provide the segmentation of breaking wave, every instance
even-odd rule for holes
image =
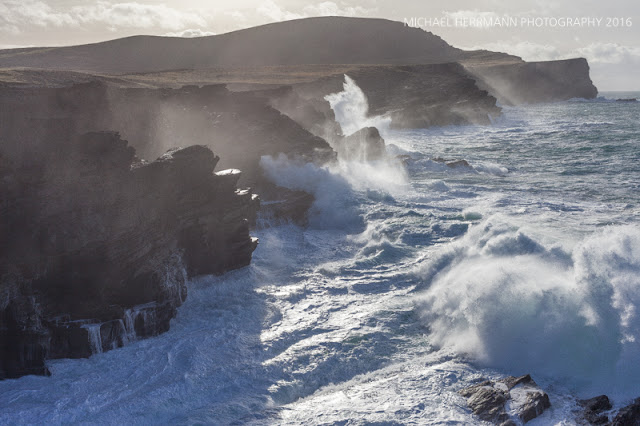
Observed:
[[[637,340],[640,323],[640,228],[636,226],[609,227],[585,239],[568,252],[558,245],[546,244],[525,230],[494,217],[485,221],[449,247],[418,272],[428,288],[417,297],[416,304],[421,317],[429,328],[429,335],[434,344],[452,349],[483,365],[517,372],[524,371],[565,379],[580,392],[590,396],[595,392],[624,397],[640,393],[640,344]]]

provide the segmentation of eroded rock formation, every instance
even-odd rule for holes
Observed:
[[[213,172],[219,159],[208,147],[198,146],[170,150],[155,161],[148,163],[136,159],[134,149],[115,132],[95,132],[78,135],[68,120],[31,120],[27,123],[12,123],[24,131],[21,135],[5,131],[0,160],[1,227],[0,263],[0,378],[46,373],[45,360],[49,358],[82,357],[121,346],[133,339],[155,335],[168,330],[170,321],[186,296],[186,278],[198,274],[218,274],[248,264],[258,241],[249,236],[249,225],[254,220],[260,201],[248,190],[237,190],[238,172]],[[13,146],[21,136],[28,148]]]

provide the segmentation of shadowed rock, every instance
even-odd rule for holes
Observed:
[[[608,416],[604,413],[612,408],[611,403],[606,395],[601,395],[585,400],[579,400],[578,402],[584,409],[582,417],[587,424],[596,425],[603,425],[608,424],[609,420]]]
[[[385,140],[381,137],[377,128],[373,127],[365,127],[350,135],[336,141],[336,149],[338,153],[338,157],[348,161],[368,162],[383,159],[386,155]]]
[[[615,417],[611,423],[612,426],[640,426],[640,398],[637,398],[629,405],[619,410]]]
[[[67,121],[43,120],[21,128],[30,130],[22,136],[36,149],[27,163],[4,143],[0,187],[2,215],[0,253],[0,379],[30,374],[46,374],[45,358],[84,357],[121,346],[134,339],[164,333],[186,296],[186,278],[198,274],[217,274],[249,264],[257,240],[249,236],[249,225],[254,221],[259,202],[250,191],[236,189],[237,179],[212,173],[219,159],[207,147],[199,146],[171,150],[152,163],[134,162],[134,150],[113,131],[75,135]]]

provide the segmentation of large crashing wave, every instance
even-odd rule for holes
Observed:
[[[566,379],[568,384],[587,396],[603,392],[623,398],[640,394],[640,268],[640,228],[633,226],[610,227],[584,240],[569,253],[557,246],[548,247],[518,229],[494,217],[475,227],[420,271],[429,288],[418,297],[417,304],[421,316],[428,326],[431,342],[471,357],[482,365],[552,377]]]
[[[373,161],[363,161],[340,158],[334,163],[321,166],[309,163],[302,163],[283,154],[276,157],[270,156],[263,156],[260,163],[267,177],[277,185],[296,190],[303,190],[315,196],[315,201],[310,213],[310,223],[313,227],[326,229],[331,228],[361,230],[364,225],[356,192],[379,191],[393,196],[405,192],[408,186],[408,175],[402,163],[389,155]],[[388,127],[390,119],[378,116],[368,117],[368,103],[365,95],[352,79],[345,75],[344,91],[326,96],[346,136],[364,127],[377,127],[380,132]]]
[[[390,117],[380,116],[369,117],[369,108],[368,101],[364,93],[354,80],[345,74],[345,81],[343,84],[343,91],[325,96],[325,100],[328,101],[335,115],[336,120],[340,125],[344,135],[348,136],[365,127],[376,127],[382,134],[388,129],[391,121]]]

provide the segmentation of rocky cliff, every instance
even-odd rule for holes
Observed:
[[[64,120],[79,133],[108,129],[117,131],[133,145],[138,156],[145,159],[156,158],[173,146],[206,145],[220,156],[220,167],[242,169],[240,184],[255,187],[264,183],[259,163],[261,156],[283,153],[309,161],[327,162],[335,158],[335,153],[326,141],[310,133],[294,120],[272,107],[264,96],[251,92],[231,92],[223,85],[187,86],[176,89],[166,88],[125,88],[94,81],[60,88],[37,87],[23,88],[6,88],[0,91],[0,109],[4,135],[12,135],[21,142],[5,146],[5,150],[11,150],[23,162],[28,162],[30,157],[41,150],[41,146],[25,139],[21,135],[31,131],[31,125],[20,117],[28,117],[32,120],[47,120],[53,117]]]
[[[596,97],[598,92],[589,75],[589,66],[585,58],[572,59],[555,61],[494,64],[470,63],[466,66],[470,73],[477,79],[479,87],[483,88],[496,97],[501,104],[512,105],[559,101],[575,98],[582,98],[591,99]]]
[[[136,160],[134,149],[114,132],[77,133],[75,124],[67,118],[45,119],[11,114],[4,105],[2,112],[3,139],[0,154],[0,272],[0,379],[30,374],[46,374],[45,360],[50,358],[83,357],[121,346],[132,340],[165,332],[186,294],[186,279],[192,275],[217,274],[249,264],[258,241],[249,236],[249,226],[254,221],[259,202],[250,191],[236,189],[239,171],[213,172],[219,159],[207,147],[199,146],[170,150],[151,163]]]
[[[504,103],[548,102],[577,97],[593,98],[596,90],[589,78],[587,61],[583,59],[529,63],[525,63],[521,58],[503,53],[486,51],[463,51],[450,45],[432,33],[397,22],[381,19],[338,17],[316,17],[275,23],[213,36],[190,39],[163,37],[139,36],[80,46],[18,49],[0,51],[0,67],[23,67],[96,73],[113,80],[115,74],[150,73],[172,70],[200,70],[215,69],[213,75],[217,82],[243,81],[242,77],[253,69],[278,66],[311,66],[320,73],[327,65],[368,64],[418,65],[457,62],[465,64],[484,89]],[[267,69],[262,81],[272,81],[269,72],[275,71]],[[299,79],[310,74],[304,72],[295,76]],[[83,79],[82,74],[76,72],[75,79]],[[210,77],[201,83],[213,83]]]
[[[348,76],[353,79],[366,96],[369,108],[368,113],[371,116],[385,115],[392,119],[391,126],[397,128],[423,128],[435,126],[470,124],[489,124],[492,118],[500,115],[501,109],[496,106],[496,99],[476,86],[476,82],[460,64],[456,63],[440,64],[393,66],[367,66],[355,67],[348,71]],[[343,91],[344,74],[337,74],[307,83],[300,83],[293,86],[295,90],[305,102],[318,108],[318,102],[323,100],[327,94]],[[332,118],[333,113],[327,110],[329,104],[325,102],[323,111],[324,115]],[[286,113],[295,114],[283,109]]]

